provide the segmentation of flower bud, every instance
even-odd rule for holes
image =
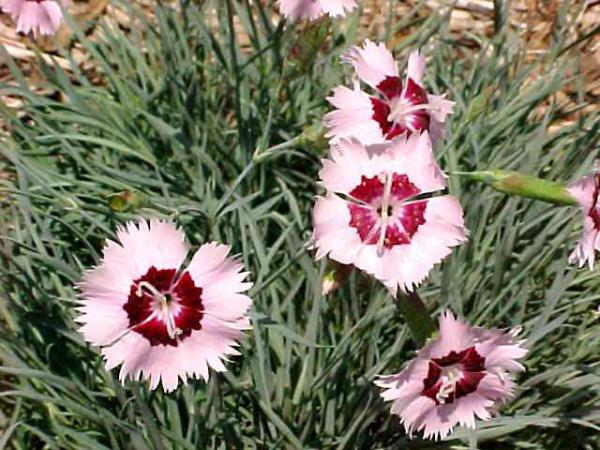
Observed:
[[[465,176],[470,179],[484,183],[499,191],[510,195],[514,195],[543,201],[558,205],[569,206],[578,205],[577,201],[568,191],[566,186],[561,183],[546,180],[514,171],[492,170],[490,171],[466,172],[456,174]]]

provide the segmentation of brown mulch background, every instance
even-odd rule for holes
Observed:
[[[600,24],[600,0],[562,2],[558,0],[520,0],[509,2],[508,14],[510,25],[532,59],[540,59],[552,45],[557,22],[561,19],[561,9],[567,11],[567,19],[578,25],[569,30],[566,41],[576,43],[569,51],[569,57],[576,58],[583,78],[584,99],[579,98],[574,86],[566,86],[558,95],[558,104],[565,113],[561,120],[566,123],[554,123],[553,127],[559,127],[577,119],[578,115],[600,110],[600,34],[596,30]],[[491,36],[494,31],[494,5],[492,0],[399,0],[395,10],[397,21],[410,17],[416,20],[428,17],[432,11],[450,13],[449,28],[459,45],[467,47],[478,47],[483,38]],[[132,21],[127,12],[105,0],[72,0],[68,11],[81,26],[85,25],[88,36],[99,39],[102,32],[97,24],[102,18],[112,26],[126,30],[130,29]],[[43,77],[36,64],[35,44],[26,37],[16,35],[13,24],[9,17],[0,13],[0,43],[17,62],[28,78],[34,88],[43,93],[41,89],[35,87]],[[55,61],[69,71],[70,63],[56,54],[56,44],[70,48],[71,55],[84,72],[92,73],[95,66],[81,45],[73,40],[67,25],[63,24],[56,37],[39,39],[37,43],[47,60],[51,54]],[[363,0],[364,9],[361,18],[363,25],[361,34],[365,36],[378,36],[389,19],[389,0]],[[0,61],[0,83],[13,82],[8,66]],[[18,109],[21,101],[15,97],[0,96],[0,100],[12,108]],[[135,0],[148,14],[152,14],[153,0]],[[411,33],[415,27],[406,27],[393,40],[401,40]],[[582,100],[588,105],[571,115],[569,111],[581,104]],[[424,8],[414,8],[419,4],[425,4]],[[595,34],[590,38],[585,38],[590,34]]]

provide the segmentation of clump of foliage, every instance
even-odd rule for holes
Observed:
[[[343,29],[333,23],[328,40],[318,47],[319,57],[297,65],[292,75],[286,69],[299,29],[280,26],[258,2],[205,1],[157,7],[151,23],[131,4],[126,5],[140,25],[127,34],[107,26],[102,42],[92,42],[79,30],[77,38],[91,56],[105,84],[99,87],[73,63],[73,74],[44,62],[45,87],[63,96],[45,96],[34,93],[12,59],[0,49],[19,86],[0,85],[0,92],[19,96],[25,103],[19,114],[3,107],[0,111],[11,133],[1,144],[2,169],[10,175],[2,180],[0,336],[0,404],[5,415],[0,446],[9,443],[14,449],[51,448],[95,449],[296,448],[466,448],[595,448],[599,428],[598,319],[594,306],[600,297],[599,272],[578,271],[565,262],[579,234],[579,211],[506,196],[456,176],[449,179],[450,192],[460,197],[471,239],[434,271],[420,293],[432,312],[449,306],[473,324],[503,326],[522,325],[530,350],[515,401],[505,407],[503,416],[482,424],[472,433],[458,431],[455,440],[439,444],[408,439],[371,382],[377,374],[397,371],[415,350],[400,315],[381,285],[353,272],[349,281],[327,298],[320,291],[326,262],[315,263],[309,247],[316,174],[326,146],[317,138],[329,91],[348,73],[339,62],[340,53],[357,40],[357,16],[349,18]],[[105,373],[99,353],[84,343],[74,324],[76,291],[73,286],[85,269],[97,263],[104,240],[112,236],[116,225],[140,216],[171,216],[184,228],[194,247],[211,238],[231,244],[253,275],[253,327],[243,344],[243,354],[207,383],[194,382],[169,395],[148,391],[142,383],[119,384],[116,373]],[[399,54],[413,47],[423,47],[434,69],[427,82],[433,91],[446,91],[457,104],[445,144],[437,154],[447,172],[496,168],[521,171],[564,182],[586,173],[598,153],[599,116],[588,114],[550,134],[549,126],[558,116],[554,95],[567,81],[577,86],[576,61],[562,51],[571,43],[560,40],[562,23],[557,25],[555,45],[545,57],[532,61],[514,43],[514,31],[500,23],[496,33],[478,49],[463,48],[448,32],[448,17],[436,13],[415,27],[412,36],[394,49]],[[409,23],[389,26],[389,35]]]

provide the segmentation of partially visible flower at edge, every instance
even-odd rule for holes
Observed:
[[[31,32],[36,39],[39,34],[46,35],[52,35],[57,31],[63,18],[60,4],[67,6],[67,0],[59,2],[51,0],[0,0],[0,9],[11,16],[17,23],[16,32],[27,34]]]
[[[313,210],[313,235],[317,260],[327,255],[342,264],[351,264],[383,282],[394,296],[399,286],[404,291],[410,291],[424,279],[435,264],[440,262],[451,252],[451,248],[460,244],[466,240],[467,231],[464,226],[462,209],[457,199],[449,194],[431,197],[426,194],[444,189],[446,185],[443,174],[435,162],[429,136],[425,133],[401,137],[392,142],[367,147],[355,140],[342,139],[331,151],[330,159],[323,160],[323,166],[319,173],[321,181],[327,191],[324,197],[318,197]]]
[[[287,18],[294,21],[304,18],[311,20],[317,19],[327,14],[331,16],[344,16],[348,12],[357,7],[357,0],[279,0],[281,14]]]
[[[391,414],[398,415],[408,434],[423,431],[424,438],[443,439],[458,425],[474,428],[476,419],[489,420],[501,403],[505,402],[514,396],[513,374],[525,369],[517,360],[526,356],[527,349],[523,347],[525,341],[516,339],[519,330],[507,331],[472,327],[454,316],[450,311],[445,311],[439,318],[439,337],[428,342],[406,368],[397,374],[379,377],[374,383],[385,389],[381,394],[383,400],[392,402]]]
[[[568,192],[579,202],[583,218],[583,231],[579,243],[569,257],[569,262],[578,264],[579,268],[583,266],[587,263],[590,269],[593,269],[596,257],[595,253],[600,250],[600,165],[596,162],[596,166],[592,175],[587,176],[577,181],[568,187]]]
[[[235,348],[245,329],[250,328],[247,312],[252,300],[242,293],[251,287],[251,283],[243,281],[249,273],[243,271],[242,264],[228,256],[230,247],[214,242],[206,243],[197,250],[186,267],[182,266],[188,252],[183,232],[170,222],[156,219],[128,223],[117,229],[118,242],[108,240],[103,252],[103,259],[100,265],[86,272],[78,286],[81,291],[78,322],[82,324],[80,331],[88,343],[101,347],[107,370],[121,365],[119,379],[150,379],[150,389],[155,389],[160,382],[165,392],[175,390],[181,378],[185,384],[188,377],[209,379],[209,367],[218,372],[226,371],[223,361],[230,355],[240,354]]]
[[[383,43],[376,44],[367,39],[362,47],[357,46],[350,49],[342,60],[352,65],[358,78],[375,90],[378,95],[369,95],[356,83],[353,89],[343,86],[334,87],[333,95],[326,99],[337,109],[325,115],[325,124],[329,130],[327,135],[334,143],[344,137],[354,137],[366,145],[385,142],[403,134],[428,131],[435,147],[444,136],[447,116],[452,113],[454,103],[439,96],[427,93],[424,87],[425,59],[419,52],[412,52],[408,59],[407,73],[404,84],[399,75],[397,65],[392,54]]]

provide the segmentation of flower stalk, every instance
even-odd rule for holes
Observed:
[[[418,345],[422,346],[437,330],[436,322],[432,318],[420,297],[415,291],[410,293],[399,293],[396,299],[397,305],[410,331],[411,335]]]
[[[252,161],[257,164],[261,163],[275,155],[279,154],[283,154],[283,151],[292,148],[309,146],[319,152],[326,148],[327,144],[324,136],[325,130],[322,126],[318,125],[305,127],[301,134],[287,141],[272,146],[268,148],[257,148],[253,155]]]
[[[463,176],[471,180],[481,182],[499,191],[510,195],[514,195],[550,203],[563,206],[574,206],[578,204],[576,199],[569,193],[566,186],[561,183],[546,180],[514,171],[494,170],[488,171],[462,172],[454,172],[455,175]]]

